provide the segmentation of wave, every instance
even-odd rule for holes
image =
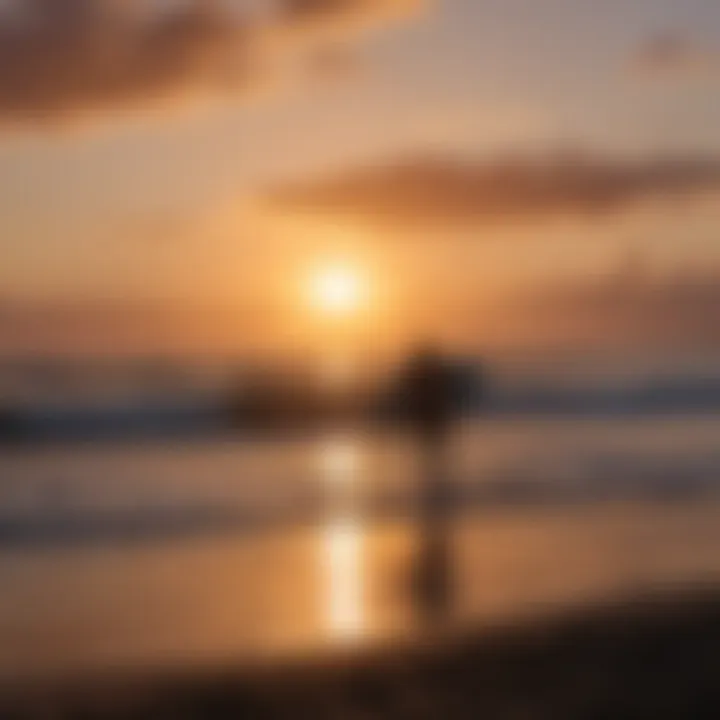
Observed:
[[[640,461],[634,456],[607,456],[587,459],[583,467],[508,467],[493,474],[469,478],[449,478],[442,493],[436,498],[438,510],[451,513],[550,508],[623,503],[683,503],[720,501],[720,454],[670,463],[662,459]],[[332,497],[318,492],[307,492],[271,502],[231,503],[226,501],[160,504],[128,507],[45,507],[0,513],[0,547],[24,545],[151,542],[192,537],[284,528],[302,524],[317,526],[332,521],[337,511]],[[358,494],[350,507],[343,505],[342,513],[350,512],[366,522],[412,518],[419,508],[419,496],[408,487]]]

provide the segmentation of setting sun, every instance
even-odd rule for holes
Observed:
[[[311,278],[310,285],[310,292],[313,305],[323,313],[335,316],[349,314],[358,310],[362,304],[367,290],[365,281],[358,269],[348,264],[336,262],[322,266],[315,271]]]

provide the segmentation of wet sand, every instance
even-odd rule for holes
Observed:
[[[418,601],[412,573],[423,546],[421,529],[410,522],[367,523],[338,515],[321,526],[266,533],[121,546],[79,546],[17,549],[0,554],[0,683],[60,675],[93,675],[108,669],[198,666],[312,655],[339,647],[370,645],[413,638],[418,630]],[[449,586],[444,609],[448,625],[460,627],[486,627],[654,590],[720,581],[720,512],[714,503],[691,503],[546,507],[470,512],[453,517],[447,532]]]
[[[720,712],[717,653],[720,636],[720,590],[707,587],[643,596],[488,629],[435,635],[398,645],[295,662],[221,670],[201,669],[142,677],[125,676],[96,682],[93,687],[74,685],[16,688],[5,692],[0,700],[0,718],[23,720],[53,718],[70,720],[196,718],[311,718],[315,720],[349,718],[447,719],[478,718],[517,719],[608,718],[689,719],[716,718]]]

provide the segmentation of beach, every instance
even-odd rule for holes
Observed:
[[[713,589],[720,586],[720,512],[715,475],[717,419],[707,417],[558,423],[499,423],[462,429],[454,449],[451,502],[442,515],[447,581],[442,601],[430,617],[413,575],[428,550],[428,530],[415,513],[412,451],[399,440],[342,435],[262,442],[228,441],[168,446],[44,448],[3,455],[5,501],[0,567],[3,579],[0,614],[0,696],[13,705],[24,687],[31,698],[44,687],[64,697],[74,687],[82,699],[118,682],[145,685],[149,704],[173,702],[174,691],[156,701],[157,682],[181,683],[234,709],[246,697],[215,678],[239,678],[251,688],[296,687],[299,707],[312,708],[311,687],[332,704],[336,658],[371,675],[384,674],[385,652],[397,653],[418,672],[449,654],[471,653],[473,659],[457,659],[467,672],[493,676],[492,663],[516,641],[497,639],[498,654],[486,648],[486,637],[535,637],[537,630],[586,617],[592,628],[604,627],[606,608],[634,607],[632,617],[642,616],[653,598],[674,605],[668,633],[679,616],[693,621],[699,587],[703,614],[714,610]],[[560,652],[551,646],[533,647],[539,672],[547,663],[543,654]],[[547,682],[565,685],[566,661],[551,660],[559,673]],[[267,711],[267,717],[291,717],[295,702]],[[400,680],[387,692],[405,694],[419,683]],[[457,691],[481,703],[488,691]],[[606,656],[587,650],[602,667]],[[307,717],[321,717],[323,712],[307,709]],[[431,694],[436,681],[421,681]],[[622,637],[613,651],[624,655]],[[109,711],[101,701],[97,717]]]

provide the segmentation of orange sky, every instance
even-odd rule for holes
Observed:
[[[698,272],[713,273],[720,262],[720,215],[716,197],[720,150],[720,34],[720,10],[698,0],[678,4],[628,0],[621,15],[604,2],[571,9],[565,1],[361,0],[330,2],[310,15],[286,8],[249,19],[230,3],[169,5],[165,34],[148,35],[145,16],[98,4],[68,3],[62,16],[37,0],[43,30],[21,24],[11,8],[0,12],[0,35],[18,39],[0,45],[7,72],[0,79],[0,295],[4,350],[153,350],[154,346],[188,350],[287,348],[333,340],[307,297],[306,277],[330,258],[340,258],[367,279],[366,308],[344,323],[354,343],[385,347],[412,335],[439,334],[467,348],[542,341],[525,301],[560,285],[576,296],[582,288],[612,287],[617,277],[643,287],[651,277],[653,300],[636,300],[639,325],[654,326],[651,314],[681,287],[692,287]],[[579,335],[571,309],[559,303],[542,323],[548,342],[571,342]],[[604,317],[614,298],[586,300],[583,326],[602,328],[612,345],[613,325]],[[687,328],[686,316],[710,313],[716,299],[699,294],[672,320]],[[694,324],[698,347],[714,342],[712,333]],[[289,187],[295,190],[291,203],[272,199]],[[538,181],[538,162],[550,168]],[[667,326],[669,345],[679,329]]]

